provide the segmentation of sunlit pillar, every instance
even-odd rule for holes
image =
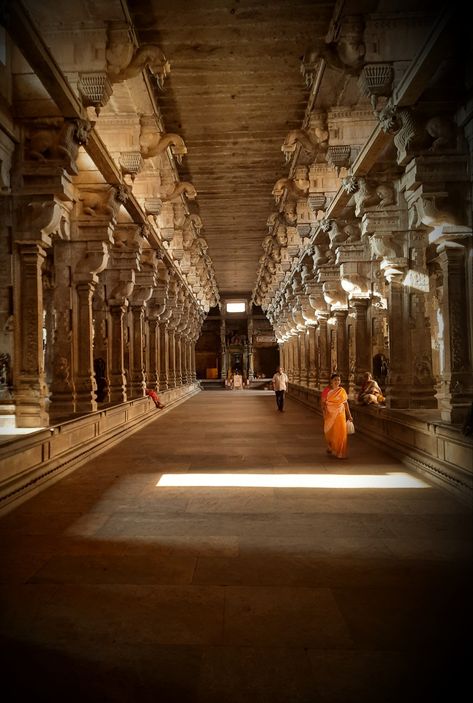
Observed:
[[[15,326],[15,383],[16,423],[18,427],[39,427],[48,425],[49,418],[46,406],[48,391],[45,380],[43,348],[43,304],[42,265],[46,255],[45,247],[39,243],[29,242],[17,242],[17,280],[20,284],[16,287],[15,310],[15,317],[18,322]]]

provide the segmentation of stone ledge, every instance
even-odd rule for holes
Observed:
[[[166,408],[157,414],[153,402],[148,398],[139,398],[70,420],[24,436],[14,438],[0,445],[0,513],[7,512],[25,500],[95,456],[108,449],[142,427],[144,423],[150,422],[200,391],[197,383],[187,386],[159,393]]]

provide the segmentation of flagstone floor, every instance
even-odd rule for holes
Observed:
[[[175,703],[361,703],[458,701],[463,683],[471,690],[472,512],[467,504],[369,445],[360,435],[351,436],[349,460],[338,461],[326,455],[319,416],[289,399],[284,414],[276,412],[273,393],[203,392],[171,411],[157,412],[155,421],[0,518],[0,628],[4,685],[14,684],[12,702],[27,694],[33,701]]]

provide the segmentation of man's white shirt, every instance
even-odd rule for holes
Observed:
[[[275,373],[272,380],[273,384],[274,391],[287,391],[288,377],[284,372],[282,373]]]

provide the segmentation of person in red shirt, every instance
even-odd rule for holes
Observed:
[[[163,409],[166,405],[162,404],[155,390],[150,389],[146,389],[145,391],[146,395],[150,397],[153,401],[155,404],[156,408],[161,409]]]

